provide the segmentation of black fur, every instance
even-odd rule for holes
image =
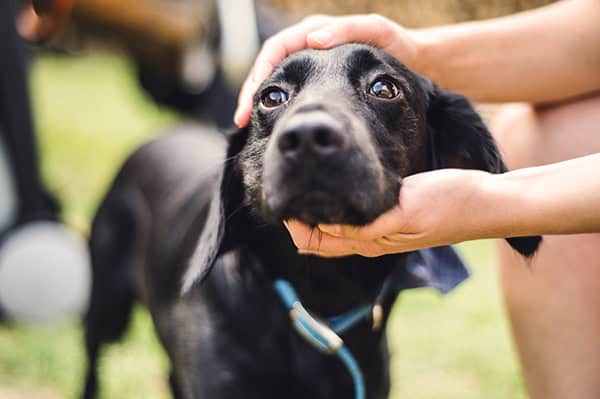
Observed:
[[[441,168],[455,168],[478,169],[496,173],[503,173],[508,170],[493,139],[481,118],[472,108],[467,99],[461,95],[444,91],[439,89],[435,89],[427,115],[431,130],[430,134],[435,142],[437,162]],[[541,237],[514,237],[506,239],[508,243],[521,254],[525,256],[531,256],[537,249],[541,241]]]
[[[100,346],[123,333],[134,293],[150,309],[158,334],[172,363],[171,382],[177,398],[351,398],[354,390],[349,376],[337,359],[318,353],[293,330],[286,311],[271,285],[276,277],[291,281],[308,309],[322,317],[338,314],[365,303],[372,303],[386,277],[406,263],[406,254],[367,258],[352,256],[335,260],[299,255],[280,221],[292,217],[308,223],[333,222],[366,224],[395,204],[402,176],[445,166],[481,169],[496,173],[506,169],[487,129],[464,97],[441,91],[382,52],[363,45],[348,45],[327,51],[304,51],[287,58],[258,91],[250,127],[232,134],[227,145],[215,134],[196,132],[176,132],[141,148],[123,168],[96,216],[91,239],[94,270],[93,302],[85,324],[90,367],[85,398],[93,397],[96,385],[96,360]],[[389,390],[388,354],[385,338],[365,321],[343,336],[365,374],[368,399],[386,398]],[[369,95],[371,84],[380,78],[397,85],[399,96],[391,100]],[[265,94],[274,89],[284,89],[289,100],[279,107],[267,108],[260,103]],[[516,250],[527,256],[538,246],[539,236],[509,241]],[[387,316],[393,299],[384,303]]]

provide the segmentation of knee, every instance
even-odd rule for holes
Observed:
[[[555,105],[542,107],[535,107],[529,104],[512,104],[501,107],[490,123],[491,130],[510,169],[515,169],[557,162],[587,155],[593,153],[600,152],[600,137],[597,133],[597,127],[600,123],[600,115],[597,111],[600,106],[600,96],[596,96]]]
[[[534,107],[525,103],[511,104],[502,106],[495,114],[490,123],[490,129],[499,146],[501,152],[509,169],[517,169],[532,166],[536,163],[535,161],[537,138],[539,127],[538,116]]]

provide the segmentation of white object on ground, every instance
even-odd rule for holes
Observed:
[[[59,321],[67,318],[80,316],[87,309],[91,287],[91,269],[86,241],[61,224],[53,222],[34,222],[25,225],[12,232],[0,246],[0,305],[10,318],[20,321],[37,322]]]

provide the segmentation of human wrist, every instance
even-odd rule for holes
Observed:
[[[515,173],[505,173],[503,174],[488,174],[480,183],[480,198],[484,214],[482,218],[483,234],[486,238],[498,238],[523,236],[537,234],[537,214],[541,211],[536,204],[535,195],[532,191],[530,179]]]
[[[427,29],[418,29],[409,31],[410,36],[411,35],[414,42],[415,53],[413,64],[408,66],[416,72],[441,85],[442,76],[440,69],[440,63],[436,62],[437,54],[439,51],[441,41],[439,35],[435,33],[435,28],[429,28]]]
[[[600,162],[600,153],[557,163],[515,170],[504,174],[499,177],[505,187],[505,194],[507,202],[513,208],[519,227],[518,231],[525,235],[538,234],[569,234],[598,232],[600,228],[600,218],[596,208],[600,202],[600,184],[597,178],[598,163]]]

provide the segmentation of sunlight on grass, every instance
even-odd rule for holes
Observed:
[[[69,223],[83,229],[87,227],[99,200],[106,190],[122,162],[131,151],[162,128],[171,124],[176,120],[176,116],[148,101],[139,90],[132,66],[120,57],[101,53],[77,57],[55,56],[40,57],[33,63],[31,86],[45,180],[50,189],[61,201],[64,207],[64,216]]]
[[[394,388],[392,398],[446,399],[511,398],[525,398],[512,349],[508,327],[505,321],[495,276],[491,245],[489,241],[464,244],[459,247],[467,263],[472,266],[473,274],[472,278],[445,298],[429,290],[416,290],[403,294],[394,309],[388,332],[393,358]]]
[[[130,151],[176,120],[177,116],[150,103],[138,89],[131,65],[119,56],[100,53],[78,57],[42,56],[32,66],[32,87],[45,181],[62,202],[66,221],[82,231],[87,231],[93,212],[122,162]],[[446,298],[424,289],[403,294],[394,310],[389,329],[390,344],[393,351],[393,399],[523,399],[524,396],[499,299],[490,242],[479,242],[461,246],[462,251],[474,270],[473,278]],[[81,388],[84,371],[81,331],[76,323],[64,323],[43,328],[30,326],[0,326],[0,397],[57,399],[76,398]],[[145,310],[137,309],[126,339],[104,352],[101,365],[101,397],[108,399],[142,398],[147,399],[165,399],[170,397],[167,382],[168,363],[156,339],[149,316]]]

